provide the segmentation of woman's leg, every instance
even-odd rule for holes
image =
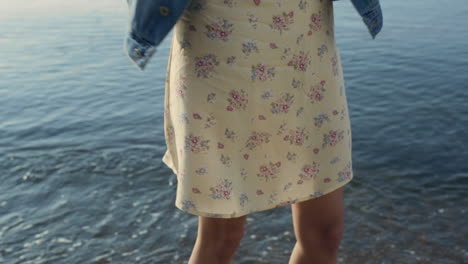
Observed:
[[[230,264],[244,234],[244,225],[246,220],[246,216],[236,217],[238,218],[215,218],[199,216],[198,229],[197,238],[190,258],[188,264]]]
[[[290,258],[289,264],[335,264],[337,261],[337,256],[338,250],[342,237],[344,226],[343,188],[343,186],[336,190],[320,197],[297,203],[291,205],[295,235],[297,240]]]

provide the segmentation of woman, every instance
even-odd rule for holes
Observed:
[[[334,37],[333,1],[327,0],[255,0],[251,1],[231,0],[193,0],[175,25],[166,76],[164,125],[167,150],[162,160],[178,177],[176,207],[188,213],[199,216],[198,235],[188,264],[230,263],[243,237],[246,215],[291,204],[296,242],[289,263],[335,263],[343,229],[343,187],[353,179],[351,148],[351,130],[340,56]]]

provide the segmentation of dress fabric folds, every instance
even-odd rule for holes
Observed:
[[[173,29],[165,86],[164,119],[164,130],[167,149],[162,160],[177,176],[176,208],[194,215],[222,218],[233,218],[319,197],[335,190],[351,181],[353,177],[351,148],[352,144],[350,121],[340,55],[334,36],[333,2],[329,0],[302,0],[298,1],[278,0],[193,0]]]

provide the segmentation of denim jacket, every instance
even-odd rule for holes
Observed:
[[[137,66],[140,71],[144,71],[145,67],[152,57],[157,47],[169,33],[185,10],[191,2],[197,0],[127,0],[129,11],[129,18],[123,47],[125,52],[133,63]],[[351,0],[354,7],[362,19],[373,40],[383,27],[383,18],[379,0]],[[339,0],[330,0],[334,2]]]

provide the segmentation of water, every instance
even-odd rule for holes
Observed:
[[[126,1],[64,1],[54,0],[28,1],[22,0],[3,4],[0,14],[0,179],[0,263],[187,263],[196,235],[197,218],[174,207],[176,178],[161,160],[165,150],[163,126],[163,89],[170,37],[166,38],[144,73],[139,72],[126,56],[122,47],[127,19]],[[353,167],[356,178],[345,188],[346,228],[340,251],[339,263],[468,263],[467,225],[468,149],[468,74],[468,32],[464,26],[468,9],[463,0],[454,0],[441,8],[440,1],[383,1],[384,28],[375,40],[371,39],[350,2],[345,0],[334,3],[336,39],[342,57],[353,132]],[[247,218],[246,233],[233,263],[286,263],[295,241],[289,206],[252,214]]]

